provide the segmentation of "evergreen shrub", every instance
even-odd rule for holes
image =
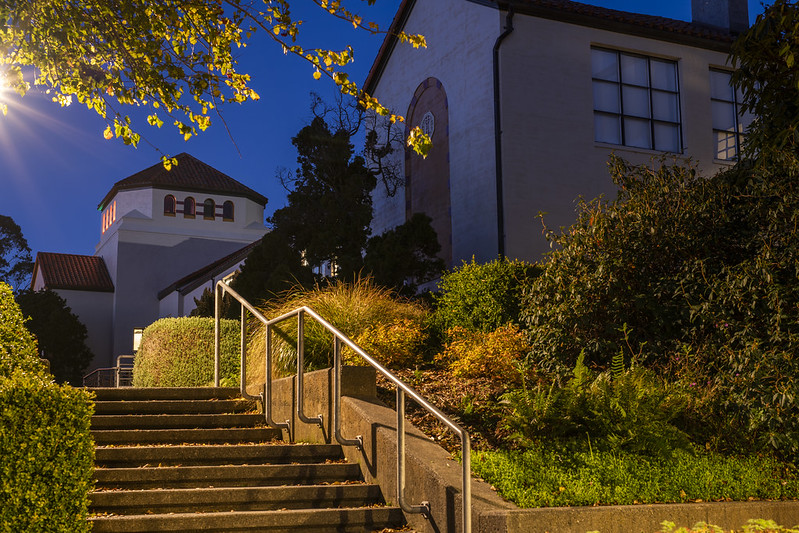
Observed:
[[[776,168],[769,172],[745,162],[707,179],[699,179],[692,167],[659,163],[637,167],[613,156],[609,167],[620,194],[611,202],[602,198],[582,203],[577,223],[552,237],[557,246],[526,295],[522,313],[537,367],[550,362],[570,366],[582,355],[590,368],[607,369],[615,355],[624,352],[626,364],[637,355],[639,364],[695,388],[706,403],[695,413],[704,419],[693,436],[730,450],[773,448],[793,460],[799,455],[799,361],[795,356],[799,340],[799,192],[794,175]]]
[[[191,387],[212,386],[214,378],[214,319],[198,317],[162,318],[143,330],[140,348],[134,360],[133,383],[134,387]],[[220,320],[220,347],[221,381],[223,386],[238,386],[240,377],[240,322],[232,320]]]
[[[507,324],[518,324],[523,291],[539,273],[539,269],[536,265],[518,260],[497,259],[487,263],[477,263],[473,257],[470,263],[465,262],[458,268],[443,275],[439,285],[440,291],[434,296],[435,310],[432,321],[442,335],[452,328],[462,328],[474,331],[489,332]]]
[[[35,339],[24,326],[24,320],[8,285],[0,282],[0,459],[0,532],[7,533],[23,531],[88,532],[88,495],[93,486],[94,447],[89,428],[93,407],[91,394],[83,390],[55,384],[38,359]]]
[[[0,532],[43,531],[70,533],[88,531],[88,495],[93,487],[94,445],[90,432],[90,421],[93,410],[91,395],[86,391],[56,384],[46,377],[16,369],[10,376],[0,377],[0,503]]]

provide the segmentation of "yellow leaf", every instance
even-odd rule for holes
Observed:
[[[114,135],[110,127],[108,125],[104,131],[103,135],[106,140],[108,140],[112,139]]]
[[[313,74],[314,79],[319,80],[321,77],[321,72],[318,70],[316,70]]]

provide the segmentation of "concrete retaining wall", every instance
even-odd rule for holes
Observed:
[[[586,533],[592,531],[603,533],[652,533],[660,530],[660,523],[666,520],[688,527],[702,520],[720,526],[726,530],[737,529],[753,518],[770,519],[787,527],[799,524],[799,502],[743,502],[523,509],[503,500],[484,482],[474,479],[472,483],[473,513],[473,532],[485,533]],[[377,400],[374,369],[362,367],[344,367],[342,371],[342,437],[347,438],[364,437],[363,449],[345,445],[344,454],[349,461],[360,464],[366,481],[379,484],[388,504],[397,504],[396,454],[397,450],[396,413]],[[414,427],[406,423],[406,501],[413,505],[425,501],[430,502],[431,514],[429,520],[417,515],[406,515],[408,522],[417,531],[427,533],[461,531],[461,465],[450,458],[449,454]],[[299,442],[328,443],[336,441],[331,433],[332,409],[330,399],[332,392],[332,371],[328,369],[305,374],[304,383],[305,396],[304,411],[307,417],[323,414],[323,428],[298,422],[295,412],[296,377],[273,381],[273,417],[275,421],[291,420],[294,440]]]

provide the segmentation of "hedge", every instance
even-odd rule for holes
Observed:
[[[213,385],[214,373],[214,319],[198,317],[182,317],[180,318],[164,318],[153,323],[143,331],[140,347],[134,361],[133,382],[134,387],[196,387]],[[240,375],[240,326],[238,321],[230,320],[221,320],[221,381],[224,386],[238,386]]]
[[[39,375],[18,370],[9,377],[0,377],[0,454],[2,458],[0,474],[0,532],[36,531],[69,532],[88,531],[88,495],[93,487],[94,444],[90,434],[90,420],[93,410],[90,393],[67,386],[60,386]]]
[[[24,328],[24,320],[8,285],[0,282],[0,458],[0,532],[38,531],[59,532],[88,532],[88,495],[93,486],[94,447],[89,428],[93,407],[90,392],[55,384],[38,359],[35,338]]]

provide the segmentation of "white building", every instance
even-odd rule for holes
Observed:
[[[263,223],[266,198],[235,180],[185,153],[177,156],[178,165],[169,172],[159,163],[116,183],[98,206],[101,213],[101,237],[93,256],[46,253],[37,254],[31,286],[35,291],[47,287],[59,293],[87,327],[89,334],[88,344],[96,356],[91,368],[112,366],[115,356],[132,353],[134,329],[145,327],[162,316],[186,316],[194,307],[193,297],[199,296],[202,290],[238,268],[252,247],[267,231]]]
[[[375,188],[373,234],[379,234],[407,220],[416,211],[430,215],[442,246],[442,256],[451,266],[475,256],[481,262],[501,255],[535,261],[549,249],[537,214],[544,211],[547,226],[554,229],[575,222],[575,198],[615,193],[606,165],[611,152],[637,164],[664,153],[678,159],[691,158],[705,174],[734,164],[746,119],[738,114],[738,99],[729,85],[728,51],[736,34],[749,26],[746,0],[693,0],[693,23],[624,12],[562,0],[403,0],[391,30],[424,34],[429,47],[422,51],[398,45],[390,34],[377,54],[364,88],[384,105],[406,117],[406,127],[420,126],[432,135],[433,147],[427,159],[400,148],[405,184],[393,198]]]

